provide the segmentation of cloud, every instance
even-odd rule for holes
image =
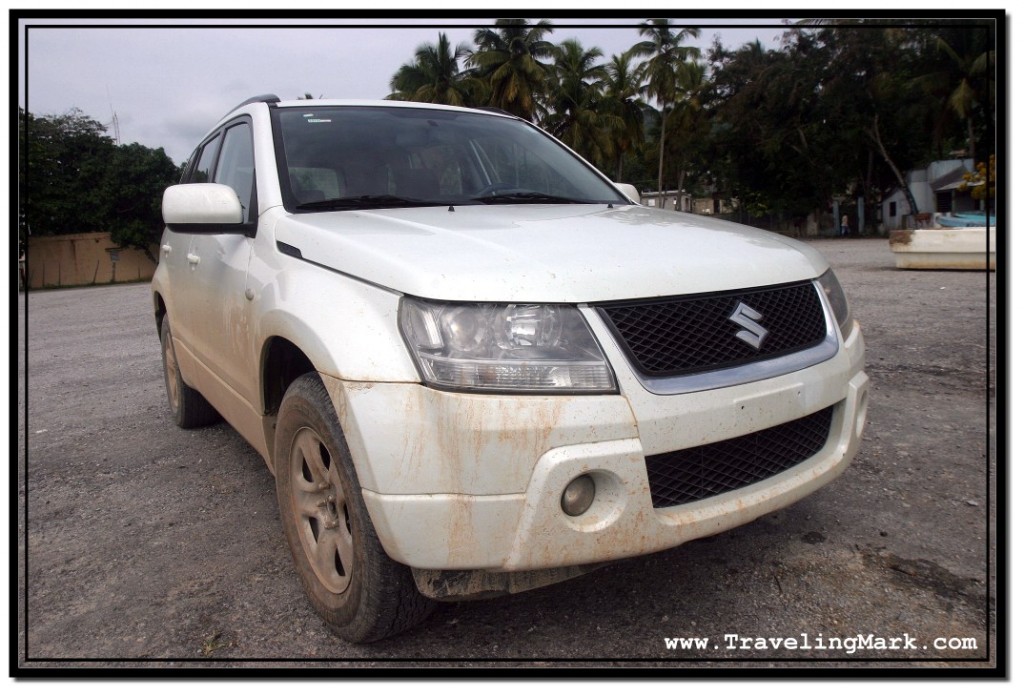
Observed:
[[[249,26],[171,26],[149,19],[144,26],[111,26],[117,20],[92,21],[74,20],[82,26],[62,29],[36,21],[29,30],[27,108],[35,114],[63,113],[74,106],[101,123],[111,123],[116,112],[122,141],[163,148],[177,162],[186,159],[204,133],[230,108],[255,94],[274,93],[287,100],[308,93],[333,98],[378,99],[388,95],[390,78],[403,63],[409,61],[419,43],[436,42],[438,31],[444,31],[454,43],[471,42],[475,26],[465,26],[469,20],[446,20],[440,24],[432,19],[399,20],[407,29],[360,26],[389,20],[302,20],[306,26],[297,27],[280,20],[273,26],[240,18],[230,22]],[[559,19],[551,39],[558,42],[576,36],[587,46],[600,46],[606,58],[623,51],[637,41],[636,20],[615,20],[617,27],[598,22],[586,29],[576,26],[588,20]],[[714,29],[743,40],[727,42],[736,45],[760,36],[767,46],[773,32],[753,29]],[[699,45],[710,45],[714,34],[705,30]],[[493,20],[483,19],[478,26],[492,26]],[[188,19],[174,19],[175,25],[189,24]],[[60,18],[48,18],[50,24],[61,22]]]

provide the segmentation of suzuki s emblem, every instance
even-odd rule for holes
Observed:
[[[736,337],[750,345],[756,350],[760,349],[765,337],[769,334],[768,330],[758,323],[764,317],[761,313],[741,301],[735,308],[729,319],[743,328],[735,334]]]

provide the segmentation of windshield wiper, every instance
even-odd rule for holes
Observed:
[[[576,199],[548,194],[542,192],[521,190],[505,192],[473,198],[471,200],[487,204],[520,203],[569,203],[573,204],[594,203],[594,201]]]
[[[334,198],[297,204],[296,208],[300,210],[340,210],[386,208],[416,207],[437,206],[444,204],[438,202],[419,199],[410,199],[388,194],[374,194],[357,196]]]

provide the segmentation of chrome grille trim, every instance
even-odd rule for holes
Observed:
[[[811,281],[816,291],[822,308],[826,330],[824,339],[816,345],[802,351],[728,368],[675,376],[660,377],[643,374],[629,358],[615,339],[611,341],[637,380],[648,392],[658,395],[679,395],[729,387],[769,379],[798,371],[829,360],[838,353],[840,344],[839,331],[823,288],[818,281]],[[602,325],[603,333],[609,331],[610,327]],[[611,350],[612,345],[604,345],[605,351]]]

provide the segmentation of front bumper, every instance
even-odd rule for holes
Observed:
[[[868,379],[864,372],[863,341],[857,325],[837,354],[827,361],[793,373],[748,384],[676,396],[658,396],[643,389],[619,355],[609,355],[620,382],[621,396],[498,396],[440,392],[415,384],[375,384],[347,382],[323,376],[348,439],[366,504],[384,549],[393,559],[415,568],[519,571],[597,563],[654,552],[732,528],[795,502],[838,476],[856,455],[865,422]],[[653,508],[644,457],[738,437],[797,419],[833,405],[832,425],[825,446],[810,458],[774,476],[733,491],[673,507]],[[590,509],[578,517],[568,517],[560,507],[561,494],[570,481],[587,472],[597,480],[597,495]]]

